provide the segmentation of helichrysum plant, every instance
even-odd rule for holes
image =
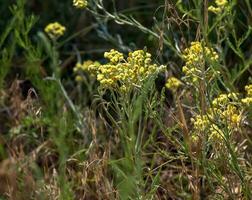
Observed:
[[[108,89],[108,88],[117,90],[122,91],[128,91],[135,87],[141,87],[144,81],[151,75],[155,73],[163,68],[163,66],[158,66],[152,62],[151,54],[143,50],[138,50],[129,53],[126,59],[122,53],[113,49],[108,52],[104,52],[104,58],[108,59],[108,63],[100,65],[94,64],[88,66],[87,69],[89,71],[96,74],[97,79],[100,83],[100,87],[104,89]]]
[[[207,80],[211,80],[216,74],[217,72],[212,70],[211,68],[207,68],[207,65],[211,64],[215,62],[218,62],[219,57],[216,51],[215,52],[213,48],[206,47],[204,43],[205,42],[201,42],[195,41],[197,42],[192,42],[190,47],[185,49],[183,56],[183,57],[185,61],[185,65],[182,69],[185,75],[185,80],[190,84],[194,84],[198,85],[199,81],[206,78]]]
[[[247,93],[246,97],[242,99],[242,103],[246,104],[247,106],[252,105],[252,84],[245,86],[246,93]]]
[[[181,85],[182,87],[182,82],[178,79],[174,77],[169,77],[171,78],[168,78],[165,85],[166,87],[167,88],[174,92],[176,92]]]
[[[53,22],[55,23],[51,23],[46,26],[44,30],[45,30],[45,31],[51,39],[55,40],[64,35],[64,34],[66,30],[66,28],[64,26],[57,22]]]
[[[195,141],[202,137],[204,134],[210,141],[214,142],[218,141],[220,144],[227,136],[230,137],[236,132],[239,132],[241,129],[241,125],[243,117],[244,108],[242,103],[247,104],[250,100],[250,86],[246,86],[247,96],[243,99],[240,98],[240,94],[232,92],[229,93],[217,94],[216,98],[212,99],[205,99],[204,102],[205,111],[201,110],[191,119],[193,126],[192,136],[192,140]],[[192,42],[190,47],[185,49],[183,56],[185,61],[185,65],[182,69],[185,75],[184,79],[188,85],[192,85],[202,90],[202,85],[204,85],[206,81],[208,82],[216,78],[219,73],[217,69],[216,71],[213,66],[219,64],[219,56],[216,51],[212,48],[205,46],[205,42]],[[170,79],[168,86],[172,89],[172,82]]]
[[[89,73],[91,76],[95,76],[96,74],[96,70],[101,64],[97,61],[87,60],[82,63],[78,62],[75,66],[73,70],[76,76],[75,75],[75,80],[78,82],[82,82],[84,78],[85,77],[83,77],[85,73]]]
[[[88,3],[88,1],[86,0],[73,0],[73,6],[79,9],[83,9],[87,7]]]
[[[195,133],[191,136],[195,139],[200,137],[200,134],[207,133],[210,140],[215,141],[221,142],[225,139],[224,129],[230,136],[234,133],[240,130],[243,117],[243,107],[241,103],[241,99],[239,98],[239,94],[235,93],[229,93],[227,94],[220,94],[218,97],[214,98],[206,114],[202,115],[198,114],[193,118],[191,120],[193,124]]]
[[[225,8],[226,10],[228,3],[228,1],[226,0],[215,0],[216,7],[214,6],[209,6],[208,9],[209,11],[217,14],[223,12]]]

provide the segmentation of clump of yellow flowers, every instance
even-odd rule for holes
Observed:
[[[235,93],[230,93],[228,94],[222,94],[218,96],[220,97],[215,98],[212,103],[213,108],[212,109],[212,115],[222,120],[222,122],[227,124],[229,129],[237,130],[239,127],[241,120],[241,114],[242,116],[240,105],[240,100],[238,97],[239,94]]]
[[[65,33],[66,29],[64,26],[57,22],[53,22],[55,23],[51,23],[46,26],[44,30],[48,35],[51,39],[57,39]]]
[[[192,136],[192,140],[195,141],[197,141],[202,133],[204,134],[208,134],[210,142],[211,141],[222,141],[224,138],[224,134],[223,132],[216,124],[212,123],[211,118],[212,116],[208,114],[204,115],[197,115],[193,118],[191,120],[192,124],[193,122],[194,131],[195,131]]]
[[[96,71],[97,69],[101,64],[97,61],[87,60],[82,63],[78,62],[74,68],[73,70],[76,75],[75,78],[76,81],[79,82],[83,81],[83,72],[87,72],[91,74],[91,76],[95,76],[96,75]]]
[[[96,67],[96,73],[97,79],[100,83],[101,88],[107,89],[108,88],[119,89],[119,91],[124,92],[128,91],[134,87],[141,87],[143,83],[150,75],[154,73],[159,69],[160,69],[157,65],[152,63],[151,54],[143,50],[137,50],[129,53],[127,58],[124,58],[124,55],[120,52],[113,49],[108,52],[104,52],[104,56],[109,62],[100,66]]]
[[[165,68],[163,65],[159,67],[155,64],[152,63],[151,54],[143,50],[137,50],[129,53],[126,59],[122,53],[113,49],[108,52],[104,52],[104,58],[108,59],[108,63],[104,64],[100,64],[99,62],[89,60],[82,63],[77,63],[73,71],[77,74],[76,81],[83,81],[80,74],[85,71],[90,73],[92,75],[96,76],[96,78],[99,82],[102,89],[108,89],[108,88],[117,90],[117,89],[121,92],[126,92],[135,87],[141,87],[144,81],[152,74],[156,72]]]
[[[228,1],[226,0],[215,0],[215,5],[216,3],[217,7],[213,6],[209,6],[208,9],[209,11],[214,13],[217,14],[223,11],[226,7],[228,3]]]
[[[191,42],[191,46],[190,47],[185,49],[183,56],[184,59],[186,63],[182,70],[186,76],[185,75],[185,79],[189,79],[188,83],[197,84],[201,79],[203,77],[210,80],[216,73],[212,71],[210,70],[212,69],[205,69],[207,64],[212,64],[213,62],[217,62],[219,57],[216,51],[215,52],[213,48],[206,47],[204,43],[205,42],[201,42],[197,41],[195,42]]]
[[[167,81],[165,85],[166,87],[167,88],[173,91],[174,92],[176,92],[178,89],[182,84],[182,82],[178,79],[174,77],[169,77],[171,78],[167,79]]]
[[[245,89],[247,93],[246,97],[242,99],[242,103],[243,103],[248,106],[251,105],[252,105],[252,84],[245,86]]]
[[[73,0],[73,6],[79,9],[83,9],[87,7],[88,3],[88,1],[86,0]]]
[[[242,118],[242,110],[239,97],[238,98],[239,94],[235,93],[231,93],[227,94],[221,94],[212,101],[212,107],[208,109],[207,113],[204,115],[197,115],[193,118],[191,120],[193,124],[196,136],[199,136],[200,133],[206,133],[209,135],[209,139],[214,141],[214,140],[218,139],[220,141],[224,138],[224,134],[222,130],[226,127],[228,131],[229,135],[230,134],[235,131],[239,130]],[[195,135],[192,137],[195,138]]]

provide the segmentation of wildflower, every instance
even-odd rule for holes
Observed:
[[[86,60],[88,61],[84,61],[81,65],[81,63],[77,63],[74,69],[74,71],[83,71],[90,72],[92,75],[96,69],[97,71],[97,67],[101,65],[98,61]]]
[[[210,122],[208,119],[208,116],[206,115],[196,115],[195,118],[191,118],[191,123],[192,121],[195,130],[200,132],[204,132],[207,128],[209,126]]]
[[[97,79],[100,83],[100,87],[105,89],[110,88],[117,89],[121,92],[126,92],[135,87],[141,87],[144,81],[152,74],[158,71],[162,67],[157,67],[157,65],[152,63],[151,54],[143,50],[137,50],[129,53],[126,59],[124,55],[120,52],[113,49],[108,52],[104,52],[104,58],[108,59],[108,63],[101,65],[90,64],[88,67],[88,71],[94,73]],[[163,70],[163,65],[162,68]]]
[[[115,63],[114,64],[119,62],[123,60],[123,54],[113,49],[111,49],[110,52],[105,52],[104,54],[104,58],[105,58],[109,59],[111,63]]]
[[[82,64],[78,62],[75,66],[73,70],[74,72],[78,72],[78,69],[79,71],[82,67]]]
[[[216,3],[217,7],[213,6],[209,6],[208,9],[209,11],[214,13],[217,14],[223,11],[226,7],[228,3],[228,1],[226,0],[215,0],[215,5]]]
[[[208,7],[208,11],[212,12],[216,14],[220,13],[221,11],[222,10],[218,7],[210,6]]]
[[[199,136],[197,134],[193,134],[191,137],[192,142],[197,143],[199,140]]]
[[[247,91],[247,95],[251,97],[252,97],[252,84],[245,86],[245,90]]]
[[[83,81],[83,77],[79,75],[78,74],[75,78],[75,81],[78,82],[82,82]]]
[[[210,130],[209,128],[210,132],[209,139],[213,141],[220,141],[224,138],[224,134],[223,132],[217,125],[213,124],[210,126]]]
[[[223,7],[227,5],[228,3],[228,1],[226,0],[215,0],[216,5],[219,7]]]
[[[66,30],[66,28],[59,23],[57,22],[53,22],[55,23],[51,23],[46,26],[44,30],[45,30],[45,31],[49,36],[52,39],[56,39],[63,35],[64,35],[64,34]]]
[[[178,79],[174,77],[172,77],[168,79],[165,85],[166,87],[167,88],[175,92],[176,90],[177,92],[177,90],[182,84],[182,82]]]
[[[79,9],[83,9],[87,7],[88,3],[87,0],[73,0],[73,6]]]
[[[210,112],[214,119],[215,116],[218,120],[220,120],[222,124],[227,125],[229,129],[237,130],[239,127],[241,120],[241,112],[239,108],[240,108],[240,99],[238,98],[239,94],[237,93],[232,93],[234,92],[226,94],[221,94],[212,101],[212,108]]]
[[[185,49],[183,56],[185,60],[185,65],[182,69],[183,73],[185,73],[186,77],[185,78],[189,79],[188,83],[196,84],[196,83],[200,81],[200,80],[203,75],[210,80],[215,74],[215,73],[210,70],[206,73],[205,69],[206,62],[210,63],[215,62],[217,62],[219,57],[217,53],[211,48],[205,47],[203,42],[192,42],[190,47]]]
[[[242,102],[243,103],[248,106],[248,105],[252,105],[252,84],[245,86],[246,93],[247,93],[246,97],[241,100]]]
[[[247,97],[241,100],[243,104],[244,103],[246,105],[251,105],[252,103],[252,97]]]
[[[230,134],[235,131],[239,130],[242,119],[242,113],[240,101],[238,93],[230,92],[232,93],[222,94],[221,94],[212,100],[212,107],[207,110],[206,114],[202,115],[197,115],[193,118],[191,120],[192,123],[194,128],[195,133],[199,133],[203,132],[207,134],[208,134],[209,138],[212,142],[220,140],[224,138],[224,133],[222,129],[219,127],[226,127],[227,132]]]
[[[97,69],[100,65],[101,64],[97,61],[96,61],[89,60],[85,61],[82,63],[78,63],[80,62],[76,63],[76,64],[73,70],[75,74],[76,73],[77,74],[75,80],[78,82],[80,82],[80,79],[79,74],[84,72],[88,72],[93,76],[97,75],[96,74],[96,71]]]
[[[241,116],[238,111],[236,107],[233,105],[229,104],[223,112],[221,116],[225,122],[226,121],[228,124],[228,125],[230,128],[233,127],[235,128],[239,126],[241,120]]]
[[[214,107],[218,107],[225,106],[229,101],[228,95],[226,94],[221,94],[216,98],[212,101],[213,108]]]

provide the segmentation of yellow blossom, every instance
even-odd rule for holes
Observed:
[[[252,84],[245,86],[246,93],[247,93],[246,97],[241,100],[242,102],[243,103],[248,106],[251,105],[252,105]]]
[[[188,79],[188,83],[197,84],[201,79],[203,75],[210,80],[216,73],[210,70],[206,71],[205,69],[206,63],[217,62],[219,57],[217,53],[211,48],[205,47],[204,42],[200,42],[196,41],[198,42],[192,42],[190,47],[185,49],[184,54],[183,52],[183,57],[185,61],[185,65],[182,69],[183,73],[185,73],[186,77],[184,78]]]
[[[86,60],[88,61],[84,61],[83,63],[79,63],[79,61],[75,66],[73,70],[75,73],[82,72],[88,72],[92,75],[95,75],[97,68],[101,65],[98,61]]]
[[[208,127],[210,123],[208,119],[208,116],[206,115],[196,115],[195,118],[191,118],[191,120],[193,124],[195,130],[200,132],[204,132]]]
[[[210,126],[210,130],[209,128],[210,132],[209,139],[213,141],[219,141],[223,140],[224,136],[224,133],[223,132],[217,125],[213,124]]]
[[[241,116],[238,110],[234,105],[230,104],[229,104],[223,112],[221,118],[222,116],[223,120],[227,122],[229,127],[235,127],[233,128],[239,127],[240,122],[241,120]]]
[[[213,6],[209,6],[208,9],[209,11],[214,13],[217,14],[218,14],[223,11],[226,7],[228,3],[228,1],[226,0],[215,0],[215,5],[216,3],[217,7]]]
[[[247,93],[247,96],[252,97],[252,84],[245,86],[245,89]]]
[[[66,30],[66,28],[59,23],[57,22],[52,23],[48,24],[45,28],[45,32],[48,34],[51,39],[56,39],[63,35],[64,35],[64,34]]]
[[[170,77],[167,81],[165,85],[166,87],[167,88],[175,92],[176,90],[177,92],[177,90],[182,84],[182,82],[178,79],[174,77]]]
[[[244,98],[241,100],[243,104],[244,103],[246,105],[251,105],[252,103],[252,97],[247,97],[245,98]]]
[[[82,82],[83,81],[83,77],[79,75],[78,74],[75,78],[75,81],[78,82]]]
[[[226,94],[221,94],[216,98],[212,101],[213,108],[214,107],[218,107],[225,106],[229,101],[228,95]]]
[[[239,95],[240,94],[236,93],[230,92],[232,93],[225,94],[221,94],[212,101],[212,108],[209,112],[210,114],[208,115],[211,115],[219,120],[221,120],[222,124],[227,125],[229,129],[235,129],[235,130],[240,127],[239,126],[241,121],[241,112],[239,108],[239,103],[240,101],[238,97]]]
[[[73,6],[79,9],[83,9],[87,7],[88,3],[88,1],[86,0],[73,0]]]
[[[76,63],[76,64],[73,70],[76,76],[75,77],[75,81],[78,82],[82,82],[84,79],[84,74],[82,73],[87,72],[92,76],[95,76],[96,75],[96,71],[98,67],[100,64],[99,62],[90,60],[88,60],[81,63],[80,62]]]
[[[105,58],[109,59],[111,63],[117,63],[123,60],[123,54],[113,49],[111,49],[110,52],[105,52],[104,54],[104,58]]]
[[[215,0],[216,5],[219,7],[223,7],[227,5],[228,3],[228,1],[226,0]]]
[[[222,10],[218,7],[210,6],[208,7],[208,11],[212,12],[216,14],[220,13],[221,11]]]
[[[129,90],[134,87],[141,87],[144,80],[154,73],[159,69],[156,64],[152,64],[151,54],[142,50],[137,50],[129,53],[127,58],[124,58],[124,55],[120,52],[113,49],[108,52],[104,52],[104,58],[108,58],[108,63],[94,67],[92,63],[88,68],[90,72],[92,66],[92,70],[96,75],[97,79],[100,83],[101,88],[110,88],[117,89],[121,92],[125,92]]]

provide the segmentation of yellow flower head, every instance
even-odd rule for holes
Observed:
[[[182,85],[182,82],[178,79],[174,77],[172,77],[168,79],[165,85],[166,87],[167,88],[175,92],[176,92],[178,88]]]
[[[113,49],[111,49],[110,52],[105,52],[104,54],[104,58],[110,59],[108,60],[112,63],[117,63],[123,60],[124,56],[123,58],[123,54]]]
[[[247,93],[246,97],[241,100],[242,102],[243,103],[248,106],[251,105],[252,105],[252,84],[245,86],[246,93]]]
[[[219,7],[223,7],[227,5],[228,3],[228,1],[226,0],[215,0],[216,5]]]
[[[223,11],[227,5],[228,3],[228,1],[226,0],[215,0],[215,5],[216,3],[217,7],[213,6],[209,6],[208,9],[209,11],[214,13],[217,14]]]
[[[221,94],[212,101],[212,105],[213,107],[211,111],[210,111],[213,117],[214,119],[214,117],[221,121],[224,125],[228,125],[228,128],[234,130],[235,130],[240,127],[239,126],[242,118],[240,109],[239,108],[240,101],[238,92],[236,93],[230,92],[232,93],[225,94]]]
[[[247,93],[247,96],[252,97],[252,84],[245,86],[245,89]]]
[[[84,63],[78,63],[80,62],[76,63],[76,64],[73,70],[76,74],[80,74],[84,72],[89,72],[92,76],[96,75],[96,70],[97,72],[98,68],[101,64],[97,61],[88,60],[86,61],[82,62]]]
[[[83,81],[83,77],[79,75],[78,74],[75,78],[75,81],[78,82],[82,82]]]
[[[96,74],[97,79],[100,83],[101,88],[108,88],[119,89],[117,90],[124,93],[128,91],[132,88],[136,86],[140,88],[144,80],[161,68],[160,66],[158,69],[157,65],[152,63],[151,54],[143,50],[137,50],[129,53],[126,59],[122,53],[113,49],[108,52],[104,52],[104,58],[108,59],[108,63],[101,65],[96,66],[92,64],[88,66],[89,71],[91,71]]]
[[[191,123],[192,121],[195,130],[198,131],[202,132],[206,131],[206,130],[210,124],[210,122],[207,115],[197,115],[193,118],[191,118]]]
[[[223,140],[224,136],[224,133],[223,132],[217,125],[213,124],[210,126],[210,132],[209,139],[213,141],[218,141],[218,142]]]
[[[212,12],[216,14],[220,13],[221,11],[222,10],[218,7],[210,6],[208,7],[208,11]]]
[[[216,51],[215,52],[213,48],[206,47],[204,43],[205,42],[201,42],[195,41],[197,42],[192,42],[190,47],[185,49],[184,54],[183,52],[183,57],[185,61],[185,65],[182,69],[183,73],[185,73],[186,77],[190,81],[188,82],[197,84],[205,71],[204,67],[205,69],[206,62],[210,63],[213,62],[217,62],[219,57]],[[208,74],[204,74],[204,76],[210,80],[215,74],[212,70],[208,70]]]
[[[57,22],[53,22],[55,23],[51,23],[46,26],[44,30],[45,30],[45,31],[49,36],[52,39],[56,39],[63,35],[64,35],[64,34],[66,30],[66,28],[59,23]]]
[[[73,6],[79,9],[83,9],[87,7],[88,3],[87,0],[73,0]]]

